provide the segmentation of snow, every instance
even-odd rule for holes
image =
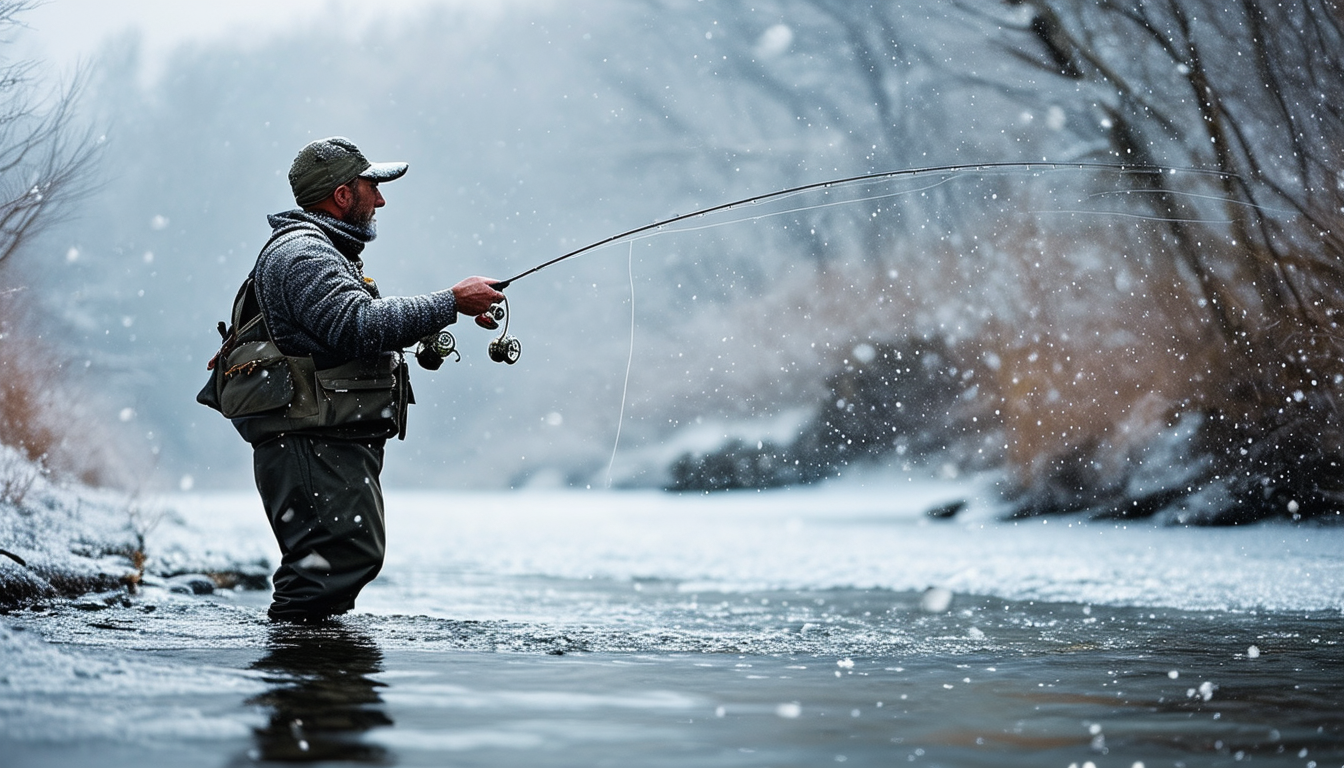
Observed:
[[[1068,517],[1002,522],[986,488],[968,482],[912,481],[868,486],[857,483],[764,492],[673,495],[654,491],[390,492],[387,497],[388,558],[384,571],[359,600],[362,611],[458,618],[498,618],[498,608],[484,598],[477,609],[457,601],[461,593],[443,585],[501,576],[667,583],[686,595],[714,591],[732,593],[776,589],[824,590],[846,588],[922,592],[948,602],[955,593],[1011,599],[1212,611],[1315,611],[1344,609],[1344,528],[1269,523],[1236,528],[1193,528],[1087,522]],[[235,559],[277,558],[275,546],[257,498],[243,494],[207,494],[165,498],[184,522],[152,533],[148,548],[168,547],[188,562],[230,552]],[[950,522],[927,520],[922,511],[958,497],[969,500],[967,510]]]
[[[761,60],[775,58],[787,52],[794,40],[794,34],[791,28],[784,24],[775,24],[764,31],[757,42],[754,52]]]
[[[0,606],[11,607],[31,601],[108,590],[100,599],[110,599],[134,583],[152,583],[176,574],[211,573],[258,577],[267,570],[269,551],[264,544],[249,544],[251,529],[241,536],[234,534],[229,514],[216,524],[218,538],[209,533],[211,525],[188,524],[166,500],[140,497],[57,479],[10,447],[0,445]],[[136,565],[137,552],[147,554],[142,575]]]
[[[136,547],[136,526],[144,517],[145,507],[119,495],[57,482],[44,470],[8,446],[0,445],[0,548],[9,554],[0,557],[0,605],[31,597],[50,596],[62,592],[111,588],[134,570],[126,556]]]

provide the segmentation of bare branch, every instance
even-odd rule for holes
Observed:
[[[54,93],[44,94],[35,76],[35,62],[21,62],[0,67],[0,265],[30,242],[35,235],[61,218],[67,205],[92,191],[91,173],[99,144],[92,130],[78,126],[75,107],[88,81],[88,71],[77,72],[67,85],[57,86]],[[32,2],[0,3],[0,28],[16,26],[15,14],[32,7]]]

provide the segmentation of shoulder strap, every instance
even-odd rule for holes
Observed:
[[[257,307],[254,288],[252,282],[252,276],[249,274],[235,296],[230,317],[231,327],[235,332],[257,312]]]
[[[241,287],[235,300],[233,321],[235,329],[259,314],[268,338],[274,343],[261,301],[261,296],[255,285],[257,268],[273,246],[292,235],[297,235],[303,230],[307,230],[329,240],[319,227],[307,222],[294,222],[274,230],[259,252],[256,263]]]
[[[229,355],[245,325],[257,318],[270,342],[275,343],[269,327],[261,308],[260,297],[255,285],[255,276],[256,270],[255,266],[238,290],[233,303],[230,318],[231,324],[227,329],[222,321],[218,324],[222,338],[221,348],[207,365],[207,369],[213,370],[217,362]],[[302,229],[309,229],[326,238],[319,228],[305,222],[295,222],[273,231],[258,256],[258,263],[272,245],[284,237],[296,233]]]

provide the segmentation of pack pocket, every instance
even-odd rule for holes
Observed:
[[[229,419],[263,414],[288,407],[294,397],[295,389],[288,361],[273,343],[268,340],[242,343],[233,349],[226,358],[217,364],[220,387],[219,399],[221,412]]]
[[[319,406],[323,411],[321,419],[324,424],[334,426],[362,425],[378,432],[389,431],[395,435],[398,424],[398,378],[386,355],[376,364],[356,361],[332,368],[315,371],[319,390]]]

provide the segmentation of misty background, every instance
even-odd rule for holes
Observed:
[[[79,113],[99,136],[98,187],[10,267],[42,310],[42,338],[57,341],[129,486],[228,489],[251,485],[250,451],[224,419],[194,402],[234,295],[269,233],[265,215],[294,207],[285,174],[297,150],[312,139],[344,134],[375,161],[407,160],[410,174],[389,185],[365,266],[387,296],[439,290],[472,273],[505,278],[575,248],[662,218],[789,186],[902,168],[999,162],[1122,162],[1255,171],[1250,183],[1186,174],[1155,180],[1109,171],[975,170],[820,191],[595,251],[528,277],[510,288],[511,328],[524,349],[517,366],[494,365],[484,354],[490,335],[465,319],[454,327],[463,361],[411,374],[417,397],[406,442],[390,446],[385,482],[394,486],[488,488],[535,485],[759,487],[857,472],[942,474],[1013,467],[1021,486],[1045,477],[1045,507],[1065,496],[1119,485],[1143,500],[1209,471],[1208,424],[1229,412],[1237,338],[1278,322],[1257,264],[1292,252],[1287,280],[1300,304],[1338,294],[1338,280],[1310,263],[1333,264],[1339,238],[1304,241],[1303,213],[1338,216],[1337,114],[1322,112],[1319,86],[1340,49],[1293,46],[1296,34],[1337,34],[1339,14],[1329,2],[1210,17],[1201,2],[1163,3],[1139,21],[1108,5],[1038,2],[861,4],[806,0],[738,4],[677,0],[417,4],[383,16],[337,4],[311,7],[260,34],[199,38],[175,48],[132,33],[108,38],[89,61]],[[1191,94],[1190,51],[1238,133],[1230,156],[1206,136],[1214,121]],[[694,458],[725,451],[754,469],[721,483]],[[1262,40],[1273,65],[1298,78],[1264,84],[1265,65],[1239,56],[1246,39]],[[1317,98],[1279,116],[1259,106],[1288,92]],[[772,461],[803,466],[820,454],[839,458],[802,475],[764,466]],[[1270,244],[1246,257],[1247,230]],[[1322,372],[1304,375],[1324,387],[1341,379]],[[1143,21],[1153,33],[1136,39],[1126,27]],[[1291,147],[1280,163],[1264,147]]]

